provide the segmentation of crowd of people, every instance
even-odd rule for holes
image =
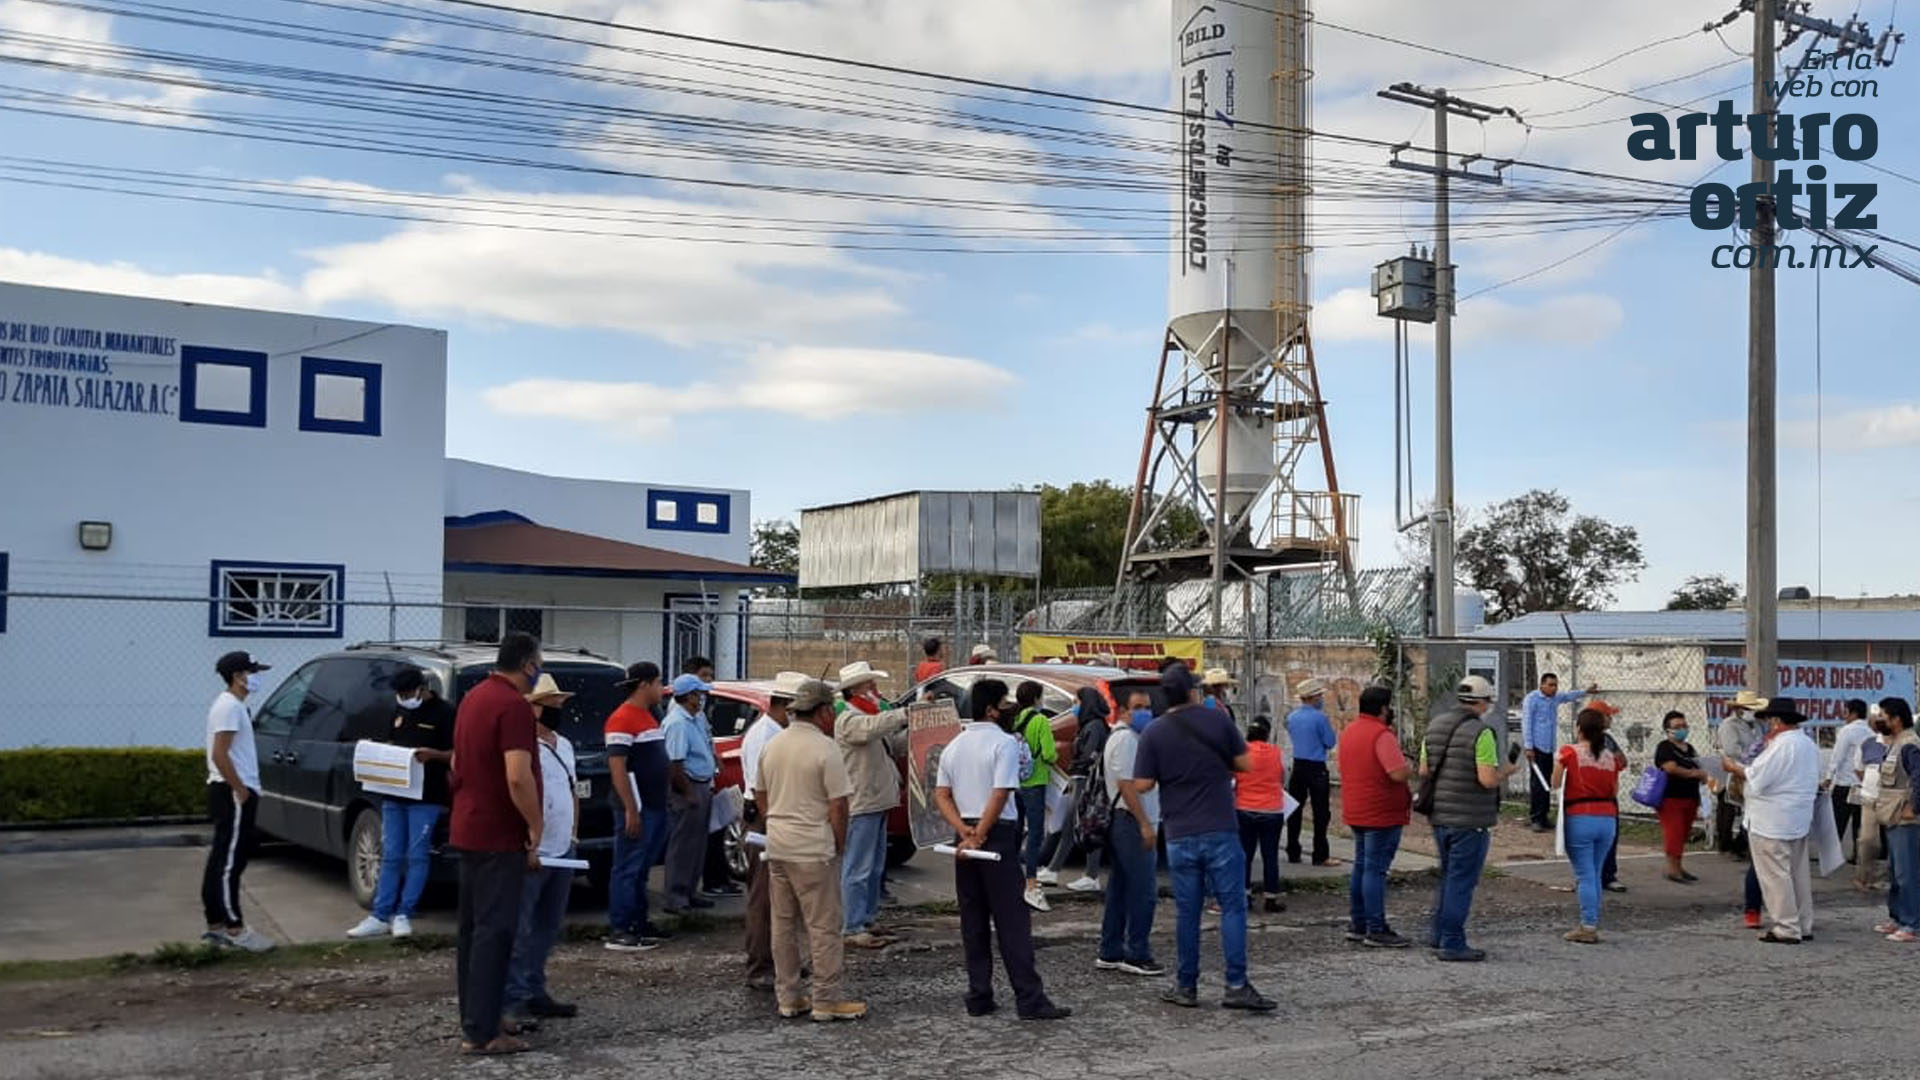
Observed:
[[[1224,703],[1231,676],[1164,664],[1157,695],[1135,688],[1120,702],[1091,687],[1072,706],[1079,729],[1069,747],[1056,742],[1039,683],[972,679],[964,729],[939,754],[932,802],[949,828],[971,1017],[996,1012],[995,945],[1020,1020],[1052,1020],[1072,1014],[1049,995],[1038,969],[1030,926],[1070,849],[1089,854],[1077,891],[1105,891],[1096,969],[1146,978],[1167,975],[1151,949],[1163,845],[1174,903],[1175,966],[1163,1002],[1198,1006],[1203,913],[1217,914],[1227,1008],[1263,1013],[1276,1007],[1248,978],[1249,908],[1282,911],[1279,851],[1329,866],[1330,762],[1338,767],[1340,817],[1353,836],[1347,940],[1371,948],[1410,948],[1387,919],[1388,874],[1415,812],[1429,818],[1438,867],[1425,943],[1446,963],[1485,960],[1466,935],[1506,783],[1527,761],[1535,811],[1556,796],[1579,909],[1567,942],[1598,943],[1604,893],[1614,890],[1623,753],[1608,732],[1618,710],[1587,691],[1568,696],[1548,674],[1524,705],[1524,742],[1503,756],[1493,685],[1478,675],[1463,678],[1408,760],[1386,686],[1363,688],[1352,720],[1335,733],[1320,679],[1300,681],[1286,725],[1293,751],[1290,771],[1264,714],[1241,724]],[[519,633],[502,640],[492,673],[450,707],[415,667],[395,674],[392,743],[413,749],[427,776],[420,799],[383,802],[383,862],[371,913],[348,936],[405,935],[426,880],[430,839],[444,805],[460,879],[456,970],[464,1050],[487,1055],[526,1050],[522,1035],[545,1019],[578,1012],[549,993],[545,972],[571,889],[581,791],[572,744],[549,721],[570,697],[543,670],[539,641]],[[831,1023],[868,1014],[846,978],[845,948],[886,948],[898,935],[882,918],[888,815],[898,804],[907,713],[879,695],[886,673],[862,661],[841,668],[836,686],[789,671],[778,676],[741,746],[750,852],[745,937],[747,984],[773,994],[777,1015]],[[1888,919],[1875,930],[1896,943],[1920,940],[1920,741],[1908,701],[1853,702],[1826,766],[1794,700],[1741,692],[1718,730],[1721,785],[1693,744],[1686,715],[1669,711],[1639,798],[1659,812],[1669,882],[1693,885],[1683,854],[1694,824],[1718,799],[1736,812],[1735,844],[1748,852],[1746,920],[1764,943],[1793,944],[1813,939],[1812,861],[1824,804],[1856,846],[1856,888],[1874,888],[1877,854],[1889,863]],[[698,658],[669,683],[650,661],[626,668],[626,699],[603,721],[616,820],[608,895],[608,950],[650,951],[671,936],[649,917],[648,872],[665,864],[667,913],[712,906],[713,794],[719,767],[706,711],[712,665]],[[260,790],[245,702],[266,666],[235,652],[216,664],[224,688],[209,714],[209,805],[216,828],[204,884],[209,942],[244,948],[272,947],[240,917],[238,881],[251,843],[251,803]],[[1576,702],[1575,741],[1560,746],[1552,710]],[[1071,810],[1050,836],[1048,791],[1065,787]]]

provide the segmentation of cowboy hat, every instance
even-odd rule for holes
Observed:
[[[1732,710],[1756,711],[1768,708],[1769,704],[1769,699],[1760,696],[1752,691],[1743,689],[1727,702],[1727,709]]]
[[[991,645],[983,642],[973,646],[969,653],[969,659],[977,661],[991,661],[997,659],[997,654]]]
[[[564,691],[560,688],[552,675],[543,672],[533,688],[525,697],[528,702],[543,705],[559,706],[575,695],[571,692]]]
[[[869,683],[874,683],[890,677],[888,672],[874,670],[868,661],[857,661],[841,668],[838,675],[838,683],[841,690],[845,691]]]
[[[1299,683],[1295,689],[1295,695],[1300,699],[1305,700],[1325,695],[1327,688],[1326,682],[1318,678],[1308,678]],[[1209,679],[1213,673],[1209,672]]]
[[[1212,668],[1206,670],[1202,680],[1202,685],[1208,687],[1224,685],[1229,686],[1237,685],[1230,673],[1225,668]]]
[[[1754,711],[1754,718],[1759,719],[1776,719],[1788,724],[1802,724],[1809,718],[1797,710],[1796,703],[1793,698],[1773,698],[1768,700],[1764,706]]]
[[[809,680],[804,673],[793,671],[783,671],[776,675],[769,693],[770,698],[793,699],[802,685]]]

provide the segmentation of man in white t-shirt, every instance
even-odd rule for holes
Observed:
[[[1763,897],[1761,942],[1795,944],[1813,935],[1813,915],[1809,843],[1821,779],[1819,749],[1800,726],[1807,721],[1790,698],[1773,698],[1753,714],[1756,719],[1772,722],[1763,748],[1751,764],[1729,763],[1729,770],[1744,779],[1746,815],[1752,864]]]
[[[787,727],[789,706],[798,688],[808,680],[802,672],[779,672],[769,693],[769,707],[750,725],[741,742],[741,758],[746,797],[746,822],[748,829],[765,834],[764,810],[755,803],[759,780],[759,764],[768,744]],[[750,862],[744,942],[747,985],[752,990],[771,991],[776,988],[776,974],[773,954],[771,900],[764,847],[747,846],[747,855]]]
[[[220,656],[215,669],[225,687],[210,707],[207,726],[208,812],[215,829],[203,876],[202,896],[207,928],[202,939],[211,944],[262,952],[274,949],[274,942],[245,925],[240,904],[240,880],[257,841],[254,823],[261,782],[251,714],[244,702],[263,687],[260,673],[270,669],[242,650]]]
[[[571,1018],[579,1011],[575,1004],[556,1001],[548,994],[545,963],[560,932],[573,882],[572,868],[542,866],[526,875],[504,997],[504,1013],[526,1028],[542,1017]],[[570,858],[576,841],[578,813],[577,768],[572,742],[554,730],[561,722],[561,709],[574,694],[561,690],[551,674],[542,673],[526,697],[535,712],[542,799],[542,831],[537,853],[542,860]]]

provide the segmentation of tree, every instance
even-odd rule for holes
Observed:
[[[753,565],[764,570],[797,575],[799,566],[799,531],[797,526],[789,521],[778,519],[754,523],[749,557]],[[783,586],[773,586],[765,590],[769,596],[790,596],[790,588]]]
[[[1574,515],[1569,501],[1554,490],[1534,490],[1488,507],[1469,518],[1456,541],[1456,572],[1460,581],[1489,597],[1489,621],[1504,621],[1534,611],[1593,610],[1613,600],[1617,587],[1635,580],[1646,564],[1635,529],[1588,515]]]
[[[1742,589],[1723,574],[1689,576],[1672,594],[1665,609],[1671,611],[1724,610],[1742,602]]]
[[[1041,581],[1048,588],[1109,587],[1115,580],[1125,546],[1128,517],[1132,503],[1132,491],[1105,480],[1078,482],[1066,487],[1041,486]],[[1190,506],[1176,505],[1169,508],[1149,541],[1156,551],[1200,545],[1205,531],[1198,515]]]

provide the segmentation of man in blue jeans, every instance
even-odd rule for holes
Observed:
[[[347,933],[348,938],[363,939],[388,933],[397,938],[412,935],[411,919],[429,878],[433,832],[449,801],[448,765],[452,757],[455,710],[432,690],[422,669],[408,665],[395,673],[390,682],[396,698],[396,713],[385,742],[414,749],[414,757],[423,763],[423,786],[420,800],[388,795],[382,799],[382,855],[378,883],[371,913]]]
[[[1519,766],[1501,763],[1497,734],[1484,717],[1491,707],[1495,691],[1488,679],[1469,675],[1454,689],[1459,706],[1432,718],[1422,749],[1420,771],[1422,778],[1433,777],[1432,806],[1423,808],[1433,823],[1440,877],[1435,899],[1430,941],[1442,961],[1477,962],[1486,959],[1485,951],[1468,946],[1464,930],[1490,846],[1490,830],[1498,820],[1500,788]]]
[[[635,952],[656,949],[666,935],[649,920],[647,885],[652,869],[664,856],[669,832],[668,796],[669,767],[664,734],[652,712],[665,694],[659,667],[643,660],[629,666],[626,679],[617,684],[630,695],[605,721],[604,735],[611,787],[615,800],[615,832],[608,900],[609,935],[604,946],[611,951]]]
[[[1201,913],[1209,893],[1220,907],[1220,934],[1225,960],[1225,1008],[1264,1012],[1277,1008],[1251,985],[1247,977],[1247,936],[1246,869],[1233,793],[1233,774],[1252,769],[1247,744],[1235,724],[1224,712],[1204,706],[1191,674],[1183,663],[1167,668],[1161,682],[1170,708],[1142,735],[1131,782],[1135,794],[1145,795],[1157,787],[1177,910],[1176,939],[1178,962],[1175,985],[1162,995],[1162,1001],[1184,1007],[1196,1007]]]
[[[1128,704],[1128,714],[1116,717],[1101,756],[1101,778],[1112,806],[1107,839],[1111,859],[1096,968],[1155,978],[1166,970],[1153,960],[1150,950],[1150,935],[1158,894],[1157,859],[1157,830],[1161,820],[1159,794],[1155,791],[1138,792],[1133,785],[1140,742],[1139,726],[1145,726],[1132,714],[1141,710],[1151,717],[1148,695],[1136,690]]]

